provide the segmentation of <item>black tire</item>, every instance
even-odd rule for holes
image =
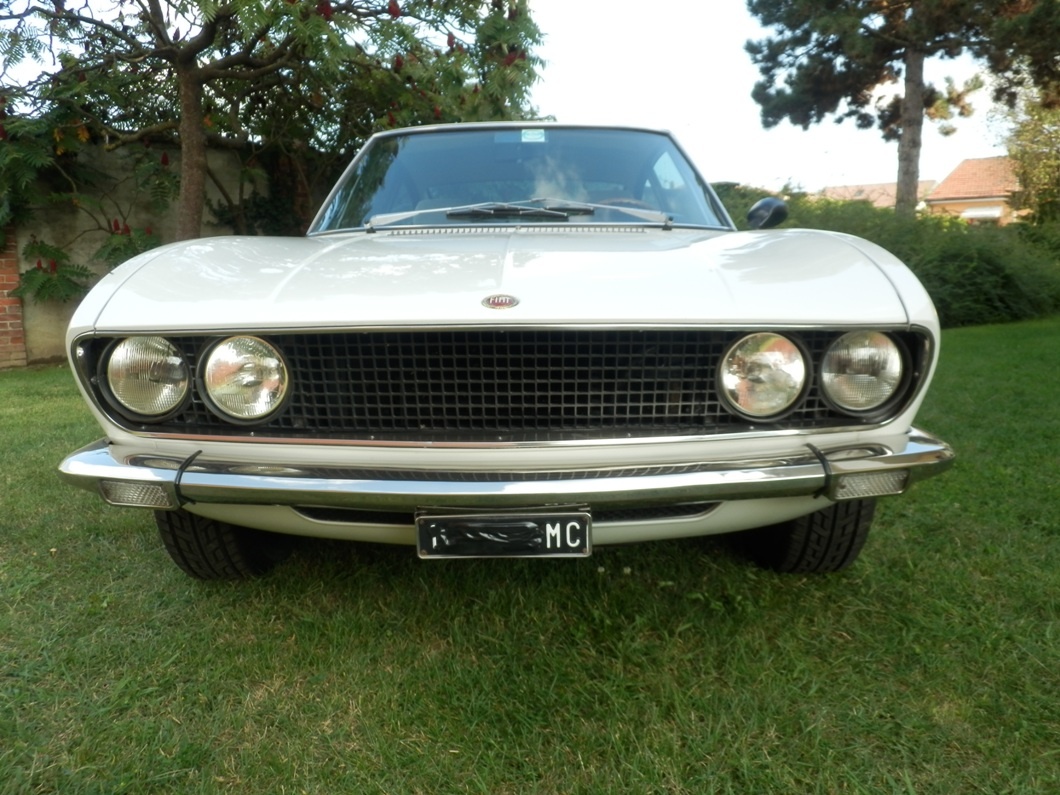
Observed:
[[[183,510],[155,511],[155,518],[163,544],[173,561],[187,574],[200,580],[226,580],[254,577],[265,573],[284,557],[287,550],[284,537],[205,518]]]
[[[743,535],[744,548],[759,565],[784,573],[825,573],[839,571],[851,565],[858,556],[867,538],[873,520],[876,503],[875,498],[838,502],[816,512],[781,524],[749,531]]]

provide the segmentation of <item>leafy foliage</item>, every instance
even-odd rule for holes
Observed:
[[[763,123],[769,128],[786,119],[804,128],[835,114],[838,121],[852,118],[860,129],[878,125],[886,139],[896,139],[901,131],[894,97],[882,99],[873,94],[876,87],[895,83],[901,75],[905,50],[915,47],[928,55],[956,55],[965,46],[961,21],[933,18],[923,13],[925,3],[892,3],[880,0],[854,4],[832,4],[828,10],[800,0],[751,0],[749,8],[765,25],[778,29],[775,38],[748,42],[745,47],[760,70],[763,79],[754,87],[753,97],[761,105]],[[968,94],[950,83],[947,94],[927,84],[923,112],[949,99],[951,105],[962,106]]]
[[[100,160],[98,150],[81,149],[85,142],[78,142],[78,151],[65,153],[51,162],[28,187],[25,196],[31,197],[36,209],[69,209],[81,216],[80,232],[68,239],[57,241],[34,238],[22,251],[22,257],[29,262],[37,261],[37,267],[24,271],[14,295],[39,301],[55,300],[66,301],[79,297],[87,288],[95,274],[88,264],[73,264],[71,252],[75,241],[80,238],[100,241],[88,259],[109,269],[132,256],[159,245],[162,238],[149,227],[130,227],[130,218],[142,208],[160,212],[166,208],[176,192],[177,177],[165,163],[166,154],[144,149],[118,161]],[[115,171],[129,173],[115,177]]]
[[[369,133],[382,127],[461,119],[523,118],[533,113],[527,103],[539,60],[530,53],[541,37],[524,0],[366,0],[359,2],[280,0],[130,0],[111,6],[55,3],[49,8],[21,0],[0,6],[0,18],[12,64],[50,49],[58,64],[27,83],[1,87],[28,118],[50,120],[40,140],[54,140],[53,156],[59,156],[82,137],[113,148],[137,142],[164,142],[180,147],[180,193],[177,198],[178,238],[199,235],[209,171],[205,154],[207,145],[233,150],[248,169],[267,150],[291,159],[302,179],[292,205],[299,209],[316,189],[316,177],[332,178],[336,159],[346,161]],[[241,215],[240,200],[254,191],[241,188],[224,199],[233,218]]]
[[[92,270],[82,265],[70,263],[67,253],[61,249],[43,242],[34,240],[23,248],[23,256],[31,260],[36,257],[36,266],[22,274],[19,286],[9,293],[15,297],[31,297],[39,301],[54,301],[65,302],[79,297],[83,294],[94,275]]]
[[[1020,207],[1030,210],[1035,223],[1060,221],[1060,108],[1048,108],[1036,95],[1023,100],[1018,113],[1013,114],[1015,123],[1008,140],[1008,152],[1014,163],[1021,189],[1018,199]]]
[[[36,180],[39,173],[52,163],[55,155],[47,136],[43,135],[38,125],[24,119],[13,117],[8,97],[0,92],[0,169],[0,230],[24,218],[33,200]]]
[[[133,229],[125,224],[106,237],[93,256],[94,260],[101,262],[108,268],[112,268],[134,256],[156,247],[161,243],[160,237],[149,228],[141,229]],[[115,227],[119,224],[115,218]]]
[[[995,78],[994,94],[996,99],[1011,107],[1029,90],[1037,90],[1044,108],[1060,108],[1060,61],[1057,57],[1056,43],[1060,32],[1060,5],[1052,0],[1003,0],[999,2],[984,2],[979,3],[987,20],[984,26],[989,35],[975,47],[975,53],[984,59]]]

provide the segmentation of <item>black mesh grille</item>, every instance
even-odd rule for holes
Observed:
[[[726,433],[758,428],[789,429],[857,424],[857,420],[828,408],[813,382],[796,409],[775,422],[752,424],[724,409],[714,388],[718,364],[727,347],[744,333],[706,330],[457,330],[449,331],[360,332],[273,335],[267,338],[284,353],[294,390],[281,412],[265,424],[241,429],[213,415],[197,390],[187,410],[150,430],[184,433],[351,439],[498,441]],[[839,332],[788,332],[816,362]],[[181,348],[193,369],[215,337],[170,338]],[[924,346],[906,345],[913,352]]]
[[[508,433],[635,427],[656,428],[678,427],[717,411],[709,404],[709,375],[715,351],[700,345],[693,334],[569,334],[540,332],[359,335],[299,340],[289,357],[297,381],[306,385],[290,412],[312,427],[339,425],[361,431],[492,431]]]

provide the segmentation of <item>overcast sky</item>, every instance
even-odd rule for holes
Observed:
[[[672,130],[709,181],[732,181],[776,190],[787,183],[810,191],[833,185],[895,182],[897,170],[897,144],[886,144],[875,130],[857,130],[849,120],[839,126],[829,119],[805,132],[787,123],[768,131],[762,128],[757,104],[749,96],[758,73],[743,48],[745,41],[767,35],[746,10],[745,0],[606,0],[530,0],[531,11],[546,40],[537,52],[546,62],[532,96],[537,110],[562,122],[635,124]],[[920,178],[941,181],[962,159],[1003,155],[1000,124],[988,118],[989,95],[980,91],[974,118],[957,121],[958,133],[945,139],[929,126],[925,127]],[[962,80],[975,70],[969,63],[949,62],[928,66],[937,81],[949,74]]]

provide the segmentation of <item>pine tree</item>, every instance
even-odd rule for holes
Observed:
[[[748,9],[775,34],[765,40],[748,42],[746,48],[763,76],[751,93],[761,107],[763,124],[770,128],[785,119],[805,129],[833,115],[839,121],[851,118],[860,129],[877,127],[887,140],[898,140],[897,211],[910,215],[916,210],[920,151],[925,118],[944,119],[972,112],[967,97],[982,84],[974,81],[959,88],[951,82],[941,89],[925,81],[924,63],[931,58],[951,59],[968,52],[998,76],[995,98],[1013,99],[1021,81],[1029,80],[1051,96],[1060,97],[1060,69],[1055,42],[1060,39],[1060,4],[1050,0],[748,0]],[[900,83],[902,91],[888,100],[879,99],[879,88]],[[1017,62],[1025,68],[1012,69]]]

